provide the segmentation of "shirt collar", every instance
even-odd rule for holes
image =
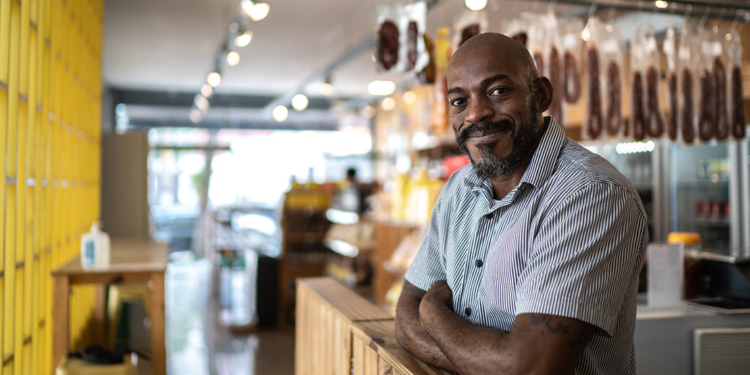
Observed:
[[[537,188],[544,184],[556,168],[558,155],[564,144],[566,138],[563,130],[552,116],[546,116],[544,119],[545,132],[519,184],[520,185],[527,183]],[[473,166],[470,172],[465,176],[464,182],[472,188],[482,188],[492,191],[491,181],[487,179],[481,179],[474,171]]]

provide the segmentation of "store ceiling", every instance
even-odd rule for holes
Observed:
[[[105,14],[104,49],[104,81],[112,87],[197,92],[213,64],[239,0],[107,0]],[[327,65],[373,32],[376,6],[387,2],[383,0],[267,0],[271,5],[271,11],[265,20],[252,24],[254,38],[250,45],[240,49],[241,59],[239,66],[227,69],[223,82],[218,92],[252,94],[282,94],[297,87],[305,78]],[[378,78],[397,78],[377,74],[371,59],[372,49],[335,72],[333,78],[337,94],[345,96],[365,94],[367,83]],[[428,29],[432,35],[438,26],[451,25],[465,8],[462,0],[445,0],[429,12]],[[533,2],[505,1],[491,1],[489,7],[491,24],[490,29],[499,30],[500,19],[512,17],[511,11],[532,10]],[[544,9],[547,5],[541,4],[536,7]]]
[[[188,109],[174,111],[184,105],[175,97],[188,98],[198,92],[214,62],[240,0],[105,0],[103,75],[104,84],[115,91],[114,104],[124,97],[131,97],[145,90],[160,98],[154,99],[154,105],[170,108],[173,124],[188,124]],[[393,0],[266,0],[272,7],[267,18],[251,25],[254,37],[249,46],[240,49],[241,60],[238,66],[225,69],[222,84],[215,93],[229,97],[230,106],[254,105],[260,108],[274,98],[295,90],[310,76],[331,64],[347,51],[373,33],[376,6]],[[376,73],[371,48],[333,72],[334,97],[367,97],[367,84],[376,79],[389,79],[399,82],[407,76],[389,76]],[[527,11],[545,12],[550,4],[542,1],[490,0],[487,8],[490,31],[500,31],[503,23]],[[463,0],[442,0],[428,12],[428,30],[431,35],[438,26],[451,26],[466,9]],[[555,4],[557,14],[586,14],[590,6]],[[317,96],[317,83],[306,86],[306,94]],[[328,109],[325,101],[317,106],[319,111]],[[257,114],[266,120],[271,116],[265,111]],[[143,106],[148,97],[140,97],[138,105]],[[241,100],[231,100],[236,95],[242,96]],[[153,114],[153,109],[139,112]],[[132,115],[131,122],[139,122]]]

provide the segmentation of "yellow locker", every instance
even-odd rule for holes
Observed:
[[[0,54],[0,87],[5,87],[7,90],[8,76],[8,69],[9,63],[8,59],[9,55],[5,52],[9,50],[10,26],[10,5],[12,0],[0,0],[0,51],[3,51]]]

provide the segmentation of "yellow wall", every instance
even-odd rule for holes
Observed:
[[[51,374],[51,285],[50,270],[70,260],[79,250],[81,235],[99,215],[101,75],[102,0],[0,0],[0,150],[5,156],[5,163],[0,163],[0,178],[6,176],[0,187],[0,219],[0,250],[0,329],[2,333],[2,374]],[[91,287],[76,287],[71,294],[71,348],[75,349],[88,342],[87,321],[92,317],[93,293]]]

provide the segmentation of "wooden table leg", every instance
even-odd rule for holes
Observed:
[[[69,346],[69,279],[65,276],[55,276],[53,279],[53,293],[52,316],[53,343],[52,354],[52,368],[54,372],[62,357],[67,354]]]
[[[107,285],[103,284],[94,284],[94,299],[93,332],[92,343],[105,346],[107,345],[105,333],[107,307],[106,302],[106,295]]]
[[[152,352],[153,375],[166,375],[166,367],[165,322],[165,298],[164,273],[153,273],[151,277],[152,299],[151,324]]]

